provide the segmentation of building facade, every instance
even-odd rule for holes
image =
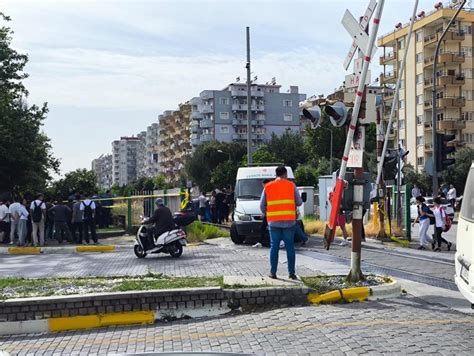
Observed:
[[[131,136],[133,137],[121,137],[121,139],[112,142],[112,181],[114,185],[124,186],[137,179],[137,149],[140,143],[140,139],[137,137]]]
[[[199,96],[190,100],[191,108],[191,145],[195,147],[204,142],[214,140],[225,142],[240,142],[245,143],[247,139],[247,84],[235,82],[220,90],[204,90]],[[290,86],[288,93],[280,93],[281,86],[273,82],[269,84],[260,84],[252,83],[251,88],[251,134],[253,147],[270,139],[272,132],[280,136],[285,130],[300,131],[300,123],[299,102],[306,99],[306,95],[298,93],[298,86]]]
[[[95,173],[97,177],[97,183],[99,188],[106,190],[111,188],[112,184],[112,155],[108,154],[106,155],[102,155],[92,161],[91,168]]]
[[[166,111],[159,116],[159,163],[160,173],[164,175],[168,183],[179,183],[180,177],[184,171],[184,167],[186,159],[191,152],[190,134],[191,112],[191,105],[188,103],[179,105],[179,110],[173,111]]]
[[[429,13],[420,12],[414,25],[414,31],[409,48],[406,48],[408,25],[399,28],[394,31],[379,38],[378,43],[383,53],[379,60],[384,69],[380,78],[381,82],[386,88],[384,95],[385,103],[385,118],[388,119],[393,97],[393,93],[401,61],[405,52],[408,51],[405,71],[401,84],[396,114],[398,120],[390,134],[390,146],[395,147],[398,140],[409,152],[407,159],[418,171],[424,170],[426,161],[432,156],[432,100],[434,51],[438,40],[456,9],[440,7]],[[455,146],[459,147],[466,146],[474,148],[474,108],[473,93],[474,87],[472,54],[474,45],[472,31],[474,20],[474,11],[462,10],[457,19],[442,41],[436,72],[437,88],[437,106],[436,111],[438,132],[456,134]]]

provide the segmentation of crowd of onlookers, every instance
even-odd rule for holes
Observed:
[[[234,191],[230,188],[223,188],[221,189],[214,189],[209,196],[203,191],[195,202],[195,203],[198,208],[201,221],[210,222],[220,224],[228,223],[230,221],[234,206],[234,199],[235,201]]]
[[[42,246],[56,240],[60,245],[63,241],[78,244],[99,244],[96,231],[96,224],[106,229],[112,222],[111,208],[113,204],[110,193],[108,192],[102,196],[78,193],[66,200],[60,199],[45,199],[44,195],[40,193],[35,195],[15,196],[11,198],[0,197],[0,243],[22,246]]]

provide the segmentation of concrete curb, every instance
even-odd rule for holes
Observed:
[[[349,302],[357,301],[374,300],[393,298],[400,296],[401,292],[400,284],[392,278],[390,283],[378,286],[368,287],[358,287],[335,290],[327,293],[321,294],[314,292],[308,293],[308,301],[310,304],[333,303],[338,303],[342,301]]]
[[[150,324],[162,320],[173,320],[183,318],[193,318],[222,315],[234,310],[253,310],[260,307],[282,307],[292,305],[307,305],[307,295],[310,290],[306,287],[280,287],[229,289],[218,287],[187,288],[121,292],[60,296],[8,299],[0,302],[0,335],[9,335],[33,333],[91,329],[100,327],[139,324]]]
[[[86,253],[99,253],[114,252],[120,250],[128,250],[133,251],[133,246],[109,245],[81,245],[75,246],[71,246],[57,247],[18,247],[14,246],[10,247],[0,247],[0,255],[4,254],[15,255],[26,255],[49,254],[58,254],[65,253],[63,254]]]

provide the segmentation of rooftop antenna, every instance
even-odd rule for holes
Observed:
[[[240,82],[240,76],[239,76],[237,77],[236,78],[236,82]]]

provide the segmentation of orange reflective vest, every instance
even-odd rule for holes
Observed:
[[[296,221],[295,186],[293,182],[283,179],[270,182],[265,185],[266,205],[266,216],[268,222],[277,221]]]

